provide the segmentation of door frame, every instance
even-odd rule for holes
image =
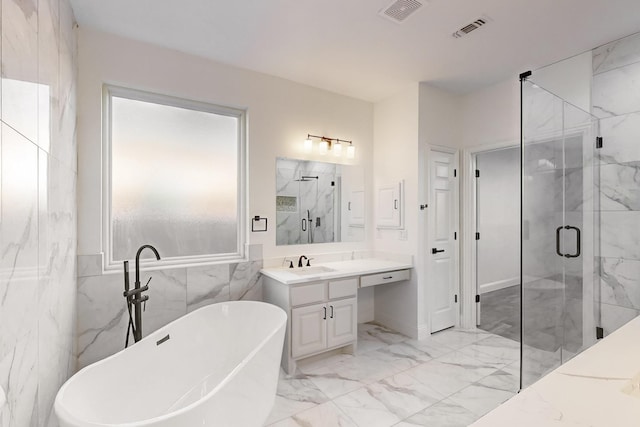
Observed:
[[[461,313],[460,309],[461,301],[460,274],[460,263],[461,259],[460,248],[460,243],[462,238],[460,227],[460,180],[461,176],[460,159],[460,150],[452,147],[431,144],[427,144],[426,148],[425,159],[426,167],[424,168],[427,172],[423,178],[426,183],[426,193],[425,197],[427,206],[424,217],[424,227],[426,238],[422,240],[422,258],[424,265],[425,276],[428,290],[426,295],[429,295],[433,292],[433,281],[427,279],[432,276],[429,248],[433,247],[432,242],[432,237],[429,232],[431,211],[432,202],[431,197],[431,153],[434,151],[453,155],[453,166],[458,172],[452,189],[454,202],[453,211],[454,218],[452,222],[455,226],[459,238],[453,241],[454,270],[457,274],[454,274],[454,285],[458,298],[458,310],[456,310],[456,327],[461,326]],[[426,303],[427,303],[428,321],[429,329],[427,334],[431,335],[431,299],[427,296]]]
[[[477,247],[475,239],[477,216],[475,176],[476,164],[476,155],[509,148],[520,148],[520,142],[516,140],[509,140],[496,143],[484,144],[463,150],[463,162],[461,174],[462,182],[462,205],[461,244],[462,248],[461,259],[461,283],[459,300],[461,304],[460,310],[461,314],[460,327],[467,329],[476,329],[477,307],[475,300],[477,281]]]

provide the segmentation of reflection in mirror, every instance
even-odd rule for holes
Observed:
[[[355,186],[361,181],[353,177],[354,167],[335,164],[282,158],[278,158],[276,164],[276,245],[283,245],[336,242],[351,240],[362,240],[364,236],[364,190]]]

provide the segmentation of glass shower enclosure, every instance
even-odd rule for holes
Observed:
[[[598,161],[596,148],[599,126],[596,118],[536,84],[535,76],[525,75],[521,76],[521,152],[522,156],[521,197],[521,325],[522,330],[521,353],[521,388],[526,387],[594,343],[596,339],[596,327],[599,323],[598,249],[599,241]]]

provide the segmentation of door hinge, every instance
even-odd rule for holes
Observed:
[[[458,301],[458,297],[457,293],[454,297],[454,302],[457,303]]]
[[[603,137],[596,137],[596,149],[599,149],[603,147]]]
[[[481,233],[477,232],[475,234],[475,240],[480,240],[480,234]]]
[[[457,232],[454,232],[454,240],[457,240]]]
[[[480,177],[480,171],[476,169],[475,172],[475,177],[478,178]]]
[[[454,177],[457,177],[457,169],[454,169]]]
[[[602,339],[604,336],[604,331],[602,327],[596,327],[596,338],[598,339]]]
[[[420,210],[424,210],[428,208],[428,204],[422,204],[419,206]]]
[[[476,295],[475,300],[476,303],[480,303],[480,295]]]

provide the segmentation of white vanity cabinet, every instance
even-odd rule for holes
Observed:
[[[287,285],[265,276],[264,289],[264,295],[265,301],[275,304],[287,311],[289,317],[282,363],[283,367],[287,373],[294,373],[297,360],[331,350],[349,346],[348,351],[352,353],[355,351],[357,336],[357,292],[359,281],[358,277],[330,280],[317,281],[294,285]]]

